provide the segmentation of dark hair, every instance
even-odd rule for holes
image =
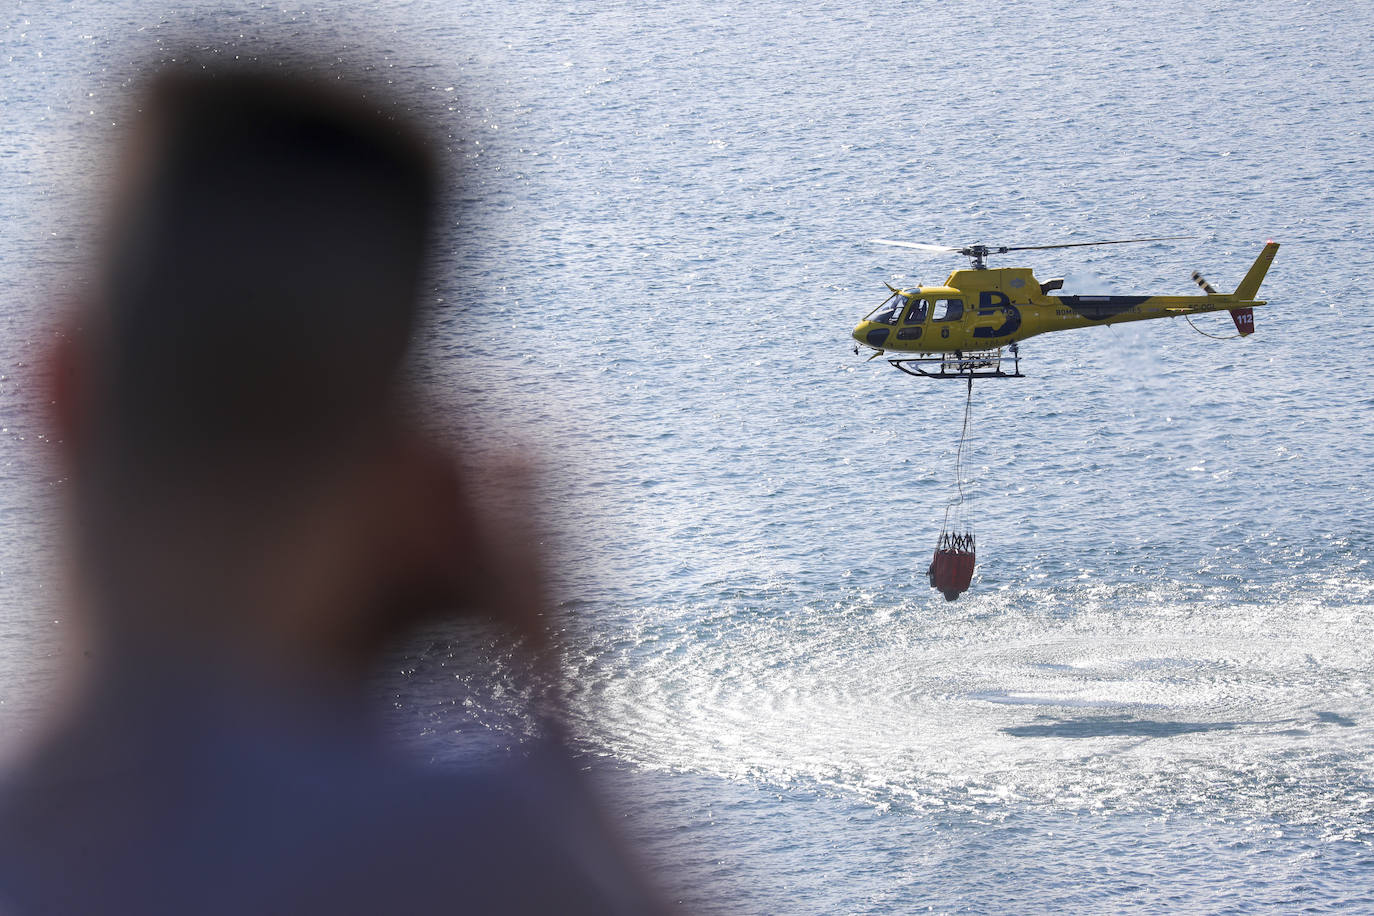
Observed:
[[[437,191],[437,171],[417,130],[357,97],[296,77],[264,72],[208,73],[179,71],[162,75],[151,85],[129,183],[111,228],[96,384],[103,443],[136,465],[215,467],[310,460],[369,424],[394,398],[418,316],[417,293]]]

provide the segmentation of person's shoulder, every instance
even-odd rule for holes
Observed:
[[[659,910],[640,869],[602,818],[602,807],[571,761],[557,746],[544,746],[491,765],[454,772],[437,771],[406,783],[406,804],[411,813],[403,819],[412,830],[424,825],[401,866],[424,863],[426,874],[463,878],[464,897],[475,909],[507,912],[644,913]]]

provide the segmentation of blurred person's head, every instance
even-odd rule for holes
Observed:
[[[501,485],[479,489],[451,451],[425,433],[430,406],[413,379],[412,339],[424,321],[419,305],[440,174],[416,128],[387,115],[375,96],[277,70],[166,71],[150,85],[126,147],[99,280],[58,338],[52,356],[53,413],[65,474],[67,537],[97,656],[76,701],[30,758],[0,779],[0,908],[17,912],[427,912],[459,905],[483,912],[647,913],[656,907],[559,748],[556,714],[543,751],[454,774],[420,771],[382,754],[356,687],[390,636],[435,612],[467,611],[494,618],[542,650],[539,552],[518,499],[528,483],[516,462],[503,462]],[[530,696],[531,713],[556,713],[556,695]],[[498,510],[484,490],[516,496]]]
[[[68,512],[78,574],[98,638],[145,648],[195,641],[219,651],[344,667],[361,660],[384,636],[440,599],[462,601],[463,582],[476,580],[470,518],[451,457],[419,432],[407,365],[440,180],[430,152],[414,127],[387,115],[364,94],[263,70],[214,72],[186,68],[164,73],[152,82],[123,156],[99,283],[58,348],[54,403],[72,494]]]

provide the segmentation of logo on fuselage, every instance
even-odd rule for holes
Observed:
[[[1021,315],[1019,309],[1012,305],[1008,296],[1000,291],[983,291],[979,293],[978,318],[989,318],[1001,314],[1004,319],[999,327],[975,327],[972,334],[976,338],[995,338],[1007,336],[1016,332],[1021,324]]]

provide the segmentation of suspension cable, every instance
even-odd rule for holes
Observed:
[[[968,533],[964,508],[966,498],[964,483],[964,460],[971,414],[972,387],[973,381],[971,377],[967,380],[967,394],[962,429],[956,456],[956,480],[958,495],[956,501],[947,505],[942,530],[942,540],[948,529],[951,510],[956,510],[955,517],[956,525],[964,529],[964,533]]]

